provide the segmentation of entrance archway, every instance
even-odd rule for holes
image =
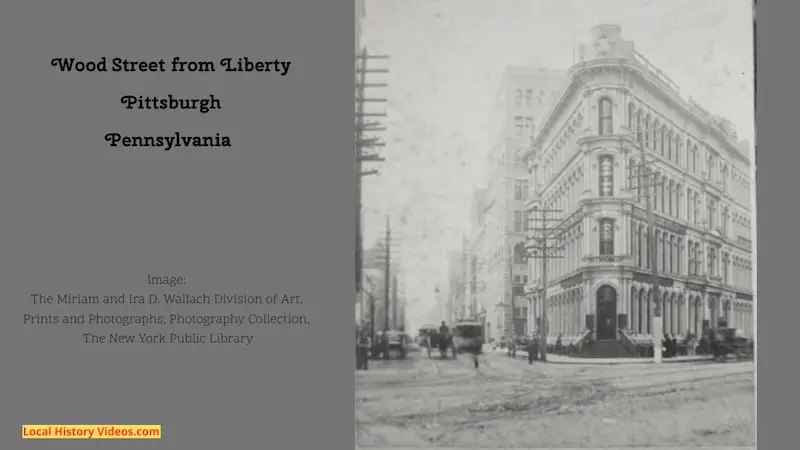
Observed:
[[[597,340],[616,340],[616,333],[617,293],[615,288],[609,285],[603,285],[597,291],[596,307],[597,315]]]

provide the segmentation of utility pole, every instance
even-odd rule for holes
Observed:
[[[381,98],[365,98],[366,88],[378,88],[387,87],[387,83],[367,83],[366,73],[388,73],[388,69],[367,69],[367,61],[377,59],[388,59],[387,55],[368,55],[366,48],[363,48],[361,55],[357,55],[357,65],[356,70],[358,77],[356,84],[355,140],[356,180],[356,197],[357,201],[356,222],[355,281],[356,293],[360,293],[362,288],[363,250],[362,213],[362,177],[377,174],[377,170],[363,170],[363,162],[380,162],[385,160],[377,154],[364,151],[367,149],[385,146],[377,138],[365,136],[367,132],[385,131],[385,127],[381,127],[379,122],[369,123],[365,122],[365,117],[386,117],[386,113],[365,112],[365,102],[384,102],[388,100]]]
[[[647,234],[648,252],[651,269],[652,296],[649,300],[653,308],[652,339],[654,363],[658,364],[662,363],[662,339],[663,335],[662,308],[662,300],[660,296],[660,279],[658,271],[658,244],[655,233],[656,221],[653,206],[655,194],[654,188],[661,184],[656,178],[656,173],[649,167],[654,161],[648,162],[644,145],[634,136],[634,141],[641,158],[637,165],[636,184],[630,188],[643,194],[648,224]]]
[[[508,265],[510,285],[510,307],[511,311],[510,314],[511,318],[510,323],[510,331],[508,334],[510,339],[508,355],[512,357],[516,357],[516,336],[515,321],[516,317],[515,312],[514,284],[513,271],[513,259],[514,255],[513,248],[509,247]]]
[[[532,226],[528,229],[535,234],[539,232],[539,237],[534,237],[530,239],[527,247],[529,259],[541,259],[541,304],[539,334],[539,344],[540,360],[546,361],[547,347],[547,338],[549,331],[549,323],[547,315],[548,285],[548,264],[551,259],[560,259],[564,256],[551,254],[552,251],[560,249],[558,245],[550,245],[548,240],[553,238],[552,234],[560,231],[560,227],[556,225],[552,227],[548,225],[553,222],[561,223],[563,219],[548,217],[548,213],[561,213],[561,210],[539,208],[534,206],[531,211],[530,221],[541,225],[537,226]],[[535,216],[540,213],[540,217]]]
[[[389,319],[390,303],[390,278],[391,270],[390,272],[391,260],[391,242],[390,219],[388,215],[386,218],[385,243],[385,280],[384,287],[385,301],[384,307],[385,311],[384,324],[384,330],[388,330],[390,325]]]
[[[375,339],[375,298],[373,294],[369,291],[370,307],[370,338],[374,347]]]
[[[398,294],[397,277],[395,274],[392,278],[392,290],[393,294],[392,309],[392,329],[399,330],[399,319],[398,315],[399,313]]]

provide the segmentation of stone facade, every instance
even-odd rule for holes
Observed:
[[[622,39],[620,27],[603,25],[593,29],[593,52],[569,70],[570,84],[543,123],[525,157],[529,167],[531,192],[527,207],[560,210],[552,216],[564,219],[551,242],[558,245],[558,257],[548,263],[548,335],[569,342],[590,331],[593,339],[618,339],[617,329],[625,329],[629,334],[646,336],[652,333],[653,302],[646,300],[652,296],[651,251],[655,253],[658,268],[664,332],[682,336],[689,332],[700,335],[705,322],[714,325],[721,316],[748,336],[754,335],[753,271],[751,193],[753,179],[750,145],[738,139],[730,121],[709,114],[694,102],[682,99],[675,84],[634,49],[633,43]],[[532,324],[541,316],[541,259],[531,259],[528,264],[530,282],[526,286]],[[644,205],[649,191],[656,220],[654,249],[647,241],[648,216]],[[639,182],[639,165],[642,149],[646,155],[646,170],[653,172],[648,181]]]

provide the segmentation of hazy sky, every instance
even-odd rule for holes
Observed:
[[[434,288],[447,285],[446,251],[460,248],[461,235],[469,232],[469,211],[473,190],[484,182],[489,139],[487,125],[490,108],[500,85],[501,75],[507,65],[535,65],[565,70],[574,62],[577,45],[590,42],[591,27],[604,22],[621,25],[623,38],[634,42],[635,48],[676,82],[685,98],[690,96],[711,113],[724,115],[735,123],[740,137],[754,142],[752,2],[745,0],[366,0],[362,42],[372,54],[388,54],[392,59],[374,63],[391,70],[389,75],[375,75],[375,80],[385,79],[391,87],[369,94],[388,97],[384,157],[380,175],[367,178],[364,187],[366,247],[383,232],[384,214],[392,215],[394,231],[404,236],[403,256],[409,304],[407,316],[413,327],[437,318],[430,315],[435,305]]]

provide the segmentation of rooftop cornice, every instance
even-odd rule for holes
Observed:
[[[581,62],[573,65],[568,71],[569,81],[559,99],[548,112],[546,121],[538,127],[539,131],[533,141],[531,146],[523,152],[525,158],[529,158],[536,149],[540,148],[544,139],[542,131],[551,127],[561,111],[566,105],[566,101],[573,92],[584,88],[582,77],[586,72],[602,68],[624,69],[635,74],[684,113],[712,134],[730,150],[749,164],[752,164],[749,155],[745,155],[739,147],[739,143],[735,142],[720,129],[708,118],[702,116],[694,109],[703,109],[692,100],[686,100],[682,98],[677,90],[677,86],[665,77],[652,72],[651,65],[642,63],[630,58],[601,58]],[[628,87],[620,85],[622,89],[629,89]]]

